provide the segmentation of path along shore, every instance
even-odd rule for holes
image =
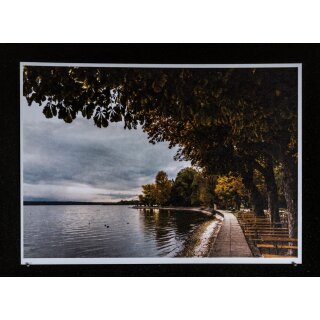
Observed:
[[[224,210],[220,210],[224,217],[224,220],[221,227],[214,245],[210,251],[209,256],[214,257],[251,257],[253,256],[245,237],[237,219],[231,211]]]

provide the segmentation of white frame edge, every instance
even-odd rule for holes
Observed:
[[[214,264],[302,264],[302,63],[283,63],[251,64],[161,64],[107,63],[60,63],[38,62],[20,62],[20,177],[21,189],[20,187],[21,210],[20,214],[21,260],[21,265],[55,265],[112,264]],[[23,96],[23,66],[50,66],[73,67],[95,67],[118,68],[297,68],[298,70],[298,257],[294,258],[257,258],[253,257],[249,258],[243,257],[212,257],[208,258],[204,257],[200,258],[158,258],[82,258],[24,258],[23,223],[23,126],[23,122],[21,108]]]

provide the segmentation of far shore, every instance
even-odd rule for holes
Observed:
[[[28,206],[45,205],[133,205],[136,204],[132,201],[128,201],[110,202],[89,202],[69,201],[24,201],[23,204],[24,206]]]

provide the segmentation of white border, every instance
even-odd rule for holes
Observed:
[[[23,197],[24,193],[23,184],[23,124],[22,113],[23,115],[22,108],[22,99],[24,99],[23,94],[23,69],[24,65],[20,62],[20,109],[19,107],[20,113],[20,208],[21,206],[20,213],[20,233],[21,249],[20,247],[21,253],[21,264],[25,264],[27,263],[24,259],[24,227],[23,218],[24,214],[23,207],[24,209],[23,202]]]
[[[20,157],[21,209],[21,235],[21,265],[35,264],[40,265],[59,265],[63,264],[67,265],[84,264],[188,264],[192,263],[201,264],[302,264],[302,63],[286,63],[264,64],[135,64],[113,63],[108,64],[88,63],[61,63],[27,62],[20,62]],[[197,258],[96,258],[24,258],[23,223],[23,128],[23,122],[21,108],[23,96],[23,66],[47,66],[82,67],[128,68],[223,68],[298,68],[298,218],[298,258],[258,258],[254,257],[250,258],[223,257]]]

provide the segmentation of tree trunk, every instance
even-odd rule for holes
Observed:
[[[297,236],[297,197],[298,185],[297,181],[298,171],[297,164],[292,154],[288,153],[287,149],[283,150],[281,146],[274,144],[272,149],[270,149],[270,154],[282,164],[283,170],[283,186],[286,203],[288,214],[288,222],[289,234],[292,238]]]
[[[237,195],[236,194],[235,201],[235,208],[238,212],[240,210],[241,204],[241,198]]]
[[[273,223],[278,223],[280,222],[280,218],[278,200],[278,196],[276,191],[272,190],[268,190],[267,192],[268,200],[268,210],[270,211],[271,215],[271,219]]]
[[[249,200],[252,207],[253,212],[258,216],[264,216],[264,203],[263,198],[261,194],[256,186],[253,182],[253,169],[250,165],[244,173],[243,171],[243,181],[244,185],[248,191],[249,193]]]
[[[279,205],[278,192],[273,169],[273,164],[272,159],[267,159],[266,164],[264,176],[267,189],[268,205],[269,210],[270,210],[272,222],[280,222]]]
[[[252,208],[256,215],[259,216],[264,216],[264,203],[263,198],[257,187],[252,183],[251,190],[249,191],[250,193],[250,201],[252,205]]]
[[[291,237],[297,237],[297,192],[298,188],[297,181],[297,167],[292,157],[288,156],[283,158],[283,184],[285,197],[287,206],[288,216],[288,223],[289,233]]]

